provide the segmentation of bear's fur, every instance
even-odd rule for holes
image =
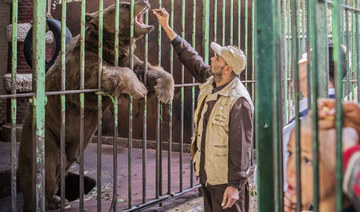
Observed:
[[[131,95],[135,98],[143,98],[147,93],[147,89],[142,82],[144,75],[144,62],[134,56],[134,72],[129,68],[130,60],[130,46],[135,44],[136,40],[152,30],[154,26],[142,25],[142,16],[149,8],[149,4],[145,1],[137,1],[135,5],[135,22],[134,39],[130,41],[130,4],[125,2],[120,3],[119,30],[119,67],[114,67],[115,15],[115,5],[111,6],[103,11],[103,65],[101,79],[101,89],[115,96]],[[60,159],[61,101],[59,95],[50,95],[46,104],[45,119],[45,200],[47,209],[55,209],[60,207],[60,198],[55,195],[60,181]],[[32,211],[32,207],[35,202],[32,195],[32,178],[35,177],[32,171],[33,157],[32,151],[33,145],[32,125],[33,109],[31,105],[24,122],[19,153],[19,171],[24,200],[24,211]],[[80,135],[80,94],[66,94],[65,133],[66,173],[79,156]],[[85,89],[98,89],[98,13],[87,15],[87,27],[85,33],[85,58],[84,83]],[[148,69],[146,73],[148,91],[154,90],[157,97],[164,103],[170,103],[173,97],[174,87],[174,81],[172,76],[160,67],[148,65]],[[66,90],[80,90],[80,34],[71,40],[66,49]],[[98,104],[97,95],[93,92],[89,92],[85,94],[84,127],[84,146],[87,146],[97,129],[98,111]],[[46,74],[46,91],[61,91],[61,57],[59,56],[54,64]],[[103,111],[112,104],[110,97],[103,97]]]

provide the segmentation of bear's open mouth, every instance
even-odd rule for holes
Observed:
[[[143,19],[143,15],[149,11],[147,10],[151,7],[150,6],[146,6],[137,16],[136,14],[135,20],[138,25],[140,25],[140,27],[145,28],[150,26],[146,24],[144,24]]]

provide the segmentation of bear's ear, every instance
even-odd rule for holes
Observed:
[[[87,13],[85,14],[86,24],[84,25],[88,26],[92,20],[94,20],[97,16],[98,13],[96,12],[94,13]]]

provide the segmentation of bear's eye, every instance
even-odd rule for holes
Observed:
[[[130,5],[126,4],[123,4],[122,7],[126,9],[128,9]]]

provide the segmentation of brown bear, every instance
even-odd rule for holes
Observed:
[[[122,96],[131,95],[135,98],[143,98],[147,93],[147,89],[141,81],[144,77],[144,63],[134,55],[134,72],[129,68],[130,46],[135,45],[135,41],[154,28],[143,23],[142,18],[143,14],[147,12],[150,6],[147,2],[142,0],[135,3],[135,20],[134,39],[130,40],[130,3],[120,2],[119,31],[119,67],[114,67],[115,15],[115,5],[103,10],[103,65],[101,79],[101,88],[114,96]],[[46,104],[45,121],[45,191],[46,209],[55,209],[60,207],[60,197],[55,195],[60,181],[60,131],[61,125],[60,96],[50,95]],[[32,126],[33,108],[30,106],[24,122],[19,153],[19,172],[24,201],[23,211],[32,211],[33,198],[32,193],[32,180],[34,176],[32,172],[33,156],[32,151],[33,143]],[[67,94],[66,99],[66,127],[65,131],[66,173],[78,157],[80,141],[80,94]],[[98,13],[87,15],[87,26],[85,30],[85,60],[84,83],[85,89],[98,89]],[[147,84],[149,91],[154,90],[158,99],[164,103],[169,103],[173,100],[174,84],[173,76],[159,67],[149,65],[146,74]],[[80,90],[80,36],[78,35],[69,42],[66,49],[66,90]],[[96,93],[85,93],[84,129],[84,145],[87,146],[97,129],[98,112],[97,107],[98,102]],[[61,87],[61,59],[59,56],[46,75],[46,91],[59,91]],[[103,111],[112,104],[110,97],[103,97]]]

